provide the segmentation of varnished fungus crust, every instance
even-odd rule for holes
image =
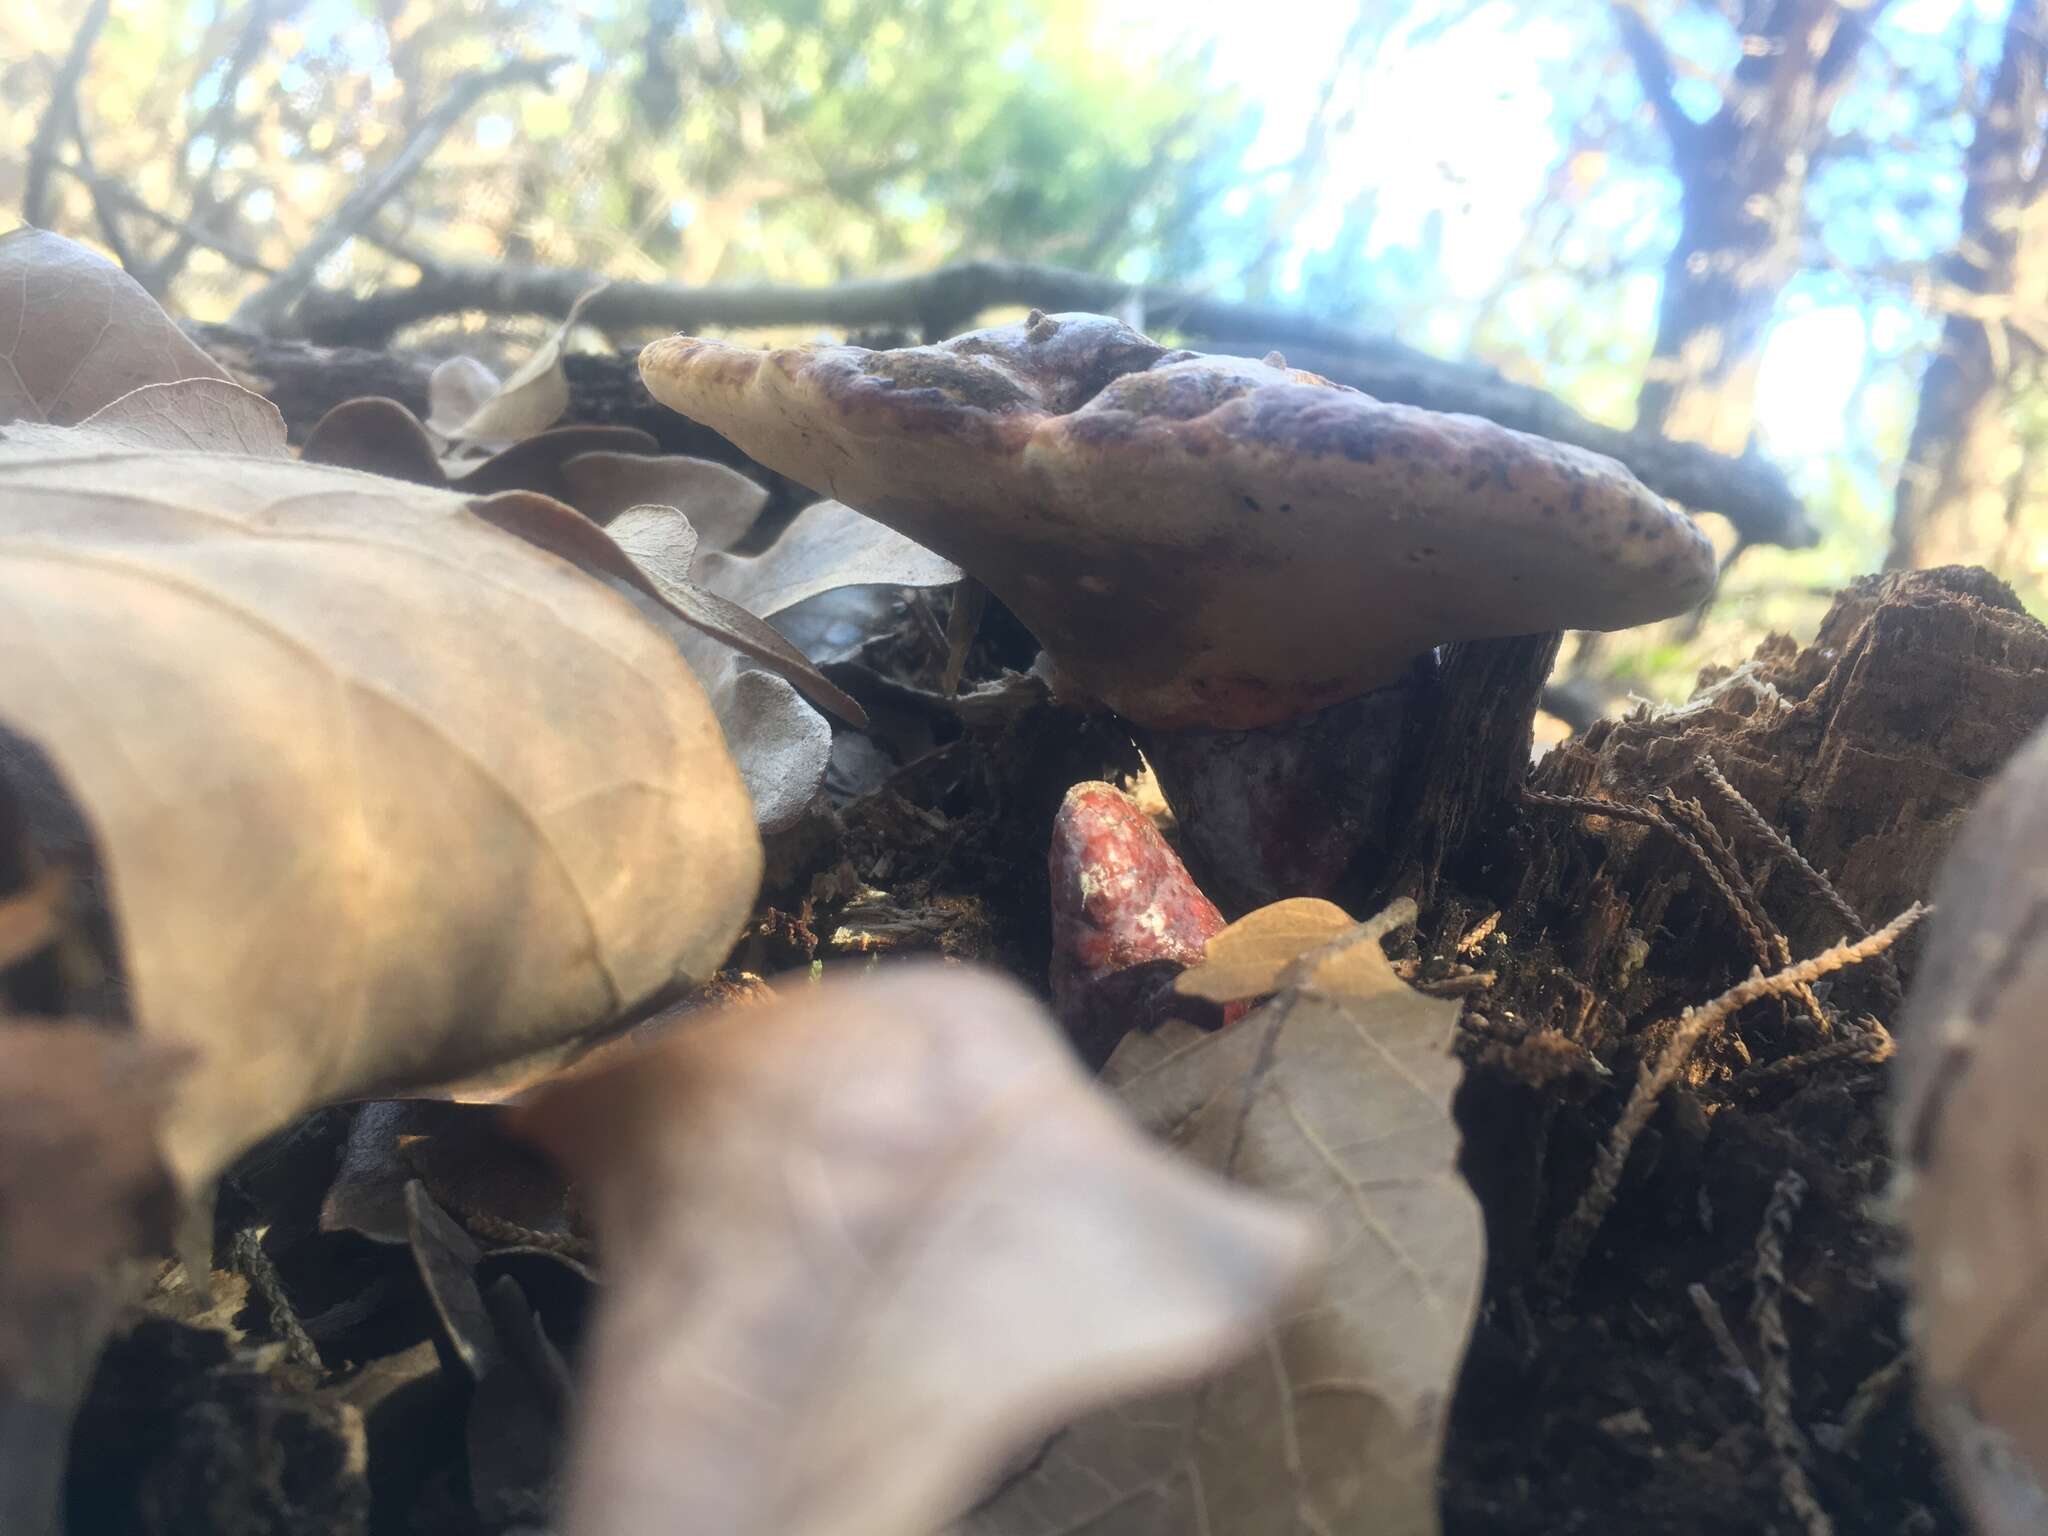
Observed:
[[[1387,404],[1272,358],[1262,361],[1166,349],[1109,318],[1074,313],[970,333],[939,345],[882,352],[830,344],[762,352],[679,335],[646,348],[640,370],[656,399],[724,434],[756,460],[905,532],[979,577],[1031,627],[1056,663],[1062,691],[1092,697],[1143,726],[1246,729],[1301,716],[1395,680],[1416,656],[1439,642],[1568,628],[1617,629],[1669,616],[1703,600],[1714,578],[1713,552],[1700,531],[1611,460],[1470,418]]]

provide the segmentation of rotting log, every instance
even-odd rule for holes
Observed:
[[[1530,779],[1540,794],[1641,806],[1661,792],[1697,802],[1724,838],[1764,865],[1754,892],[1799,956],[1843,938],[1846,921],[1793,859],[1764,845],[1705,768],[1709,759],[1763,820],[1779,830],[1871,928],[1930,892],[1938,865],[1985,783],[2048,716],[2048,629],[2027,614],[2009,587],[1981,569],[1948,567],[1861,579],[1840,593],[1810,646],[1772,635],[1741,668],[1703,674],[1701,690],[1684,706],[1603,722],[1549,754]],[[1647,984],[1640,956],[1655,935],[1663,945],[1721,920],[1685,852],[1656,826],[1532,805],[1522,826],[1531,852],[1515,899],[1547,916],[1560,949],[1580,977],[1619,983],[1617,998]],[[1661,1001],[1637,995],[1624,1014]]]

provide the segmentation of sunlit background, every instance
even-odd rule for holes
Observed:
[[[1548,389],[1598,421],[1629,427],[1650,365],[1667,262],[1681,234],[1684,186],[1616,17],[1630,10],[1662,46],[1676,111],[1706,122],[1744,55],[1770,51],[1772,6],[1729,0],[1489,0],[1299,0],[1199,5],[1180,0],[261,0],[130,0],[113,6],[82,68],[79,143],[54,174],[49,223],[82,239],[105,235],[89,178],[119,182],[124,221],[166,301],[197,318],[223,318],[263,273],[284,263],[466,73],[518,56],[565,55],[551,86],[502,90],[475,107],[384,214],[325,263],[322,283],[362,289],[411,281],[422,261],[504,261],[695,284],[768,280],[807,284],[926,269],[974,254],[1062,264],[1223,298],[1299,307]],[[1803,189],[1797,269],[1778,293],[1745,414],[1752,446],[1787,470],[1823,536],[1813,550],[1745,549],[1706,614],[1603,645],[1580,661],[1609,699],[1683,696],[1700,665],[1738,661],[1770,627],[1809,634],[1831,589],[1886,560],[1898,480],[1928,358],[1943,340],[1939,269],[1961,246],[1969,144],[2005,45],[2009,7],[1994,0],[1900,0],[1804,10],[1870,26]],[[19,207],[30,145],[88,7],[79,0],[17,0],[0,14],[0,211]],[[1997,567],[2039,612],[2048,601],[2048,525],[2028,478],[2042,421],[2031,367],[2007,366],[1996,403],[2015,463],[2004,529],[1969,557]],[[533,332],[473,315],[400,339],[432,350],[451,329]],[[2034,347],[2024,315],[1998,320],[2000,358]]]

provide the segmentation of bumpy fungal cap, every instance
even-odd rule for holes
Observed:
[[[1141,726],[1246,729],[1294,718],[1394,681],[1415,657],[1440,642],[1572,628],[1617,629],[1670,616],[1704,599],[1715,573],[1703,533],[1611,460],[1474,419],[1388,404],[1270,357],[1263,361],[1166,349],[1106,316],[1034,314],[1029,321],[899,351],[824,344],[764,352],[678,335],[643,351],[640,371],[656,399],[725,435],[756,460],[906,533],[980,578],[1033,630],[1056,664],[1062,690],[1092,696]]]

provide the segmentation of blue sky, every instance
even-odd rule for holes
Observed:
[[[1377,215],[1363,257],[1434,238],[1441,313],[1406,319],[1410,340],[1452,354],[1465,347],[1457,301],[1474,301],[1495,283],[1563,147],[1553,84],[1588,46],[1606,47],[1604,7],[1492,0],[1445,28],[1430,25],[1443,9],[1424,3],[1385,8],[1402,19],[1356,91],[1356,128],[1336,144],[1324,193],[1300,226],[1296,260],[1335,237],[1344,207],[1366,185],[1378,189]],[[1929,323],[1906,302],[1870,298],[1825,275],[1803,279],[1787,294],[1764,366],[1758,423],[1764,447],[1796,466],[1828,458],[1861,429],[1850,411],[1868,347],[1903,355],[1925,339]],[[1297,151],[1322,78],[1361,0],[1274,0],[1264,5],[1189,4],[1186,0],[1106,0],[1108,12],[1138,47],[1195,35],[1215,38],[1215,72],[1257,101],[1264,116],[1257,157],[1279,164]],[[1597,216],[1613,220],[1616,232],[1669,241],[1677,192],[1668,175],[1632,173],[1600,196]],[[1939,213],[1902,227],[1878,198],[1858,229],[1853,195],[1839,233],[1910,257],[1932,255],[1953,237],[1953,218]],[[1945,36],[1966,6],[1995,21],[2001,0],[1902,0],[1888,11],[1880,36],[1895,51]],[[1716,67],[1732,62],[1733,38],[1716,19],[1704,17],[1677,41],[1688,55]],[[1656,279],[1647,273],[1624,297],[1630,317],[1654,315]],[[1681,85],[1681,105],[1701,116],[1712,109],[1712,92],[1702,81]],[[1881,121],[1888,103],[1873,93],[1844,108]]]

